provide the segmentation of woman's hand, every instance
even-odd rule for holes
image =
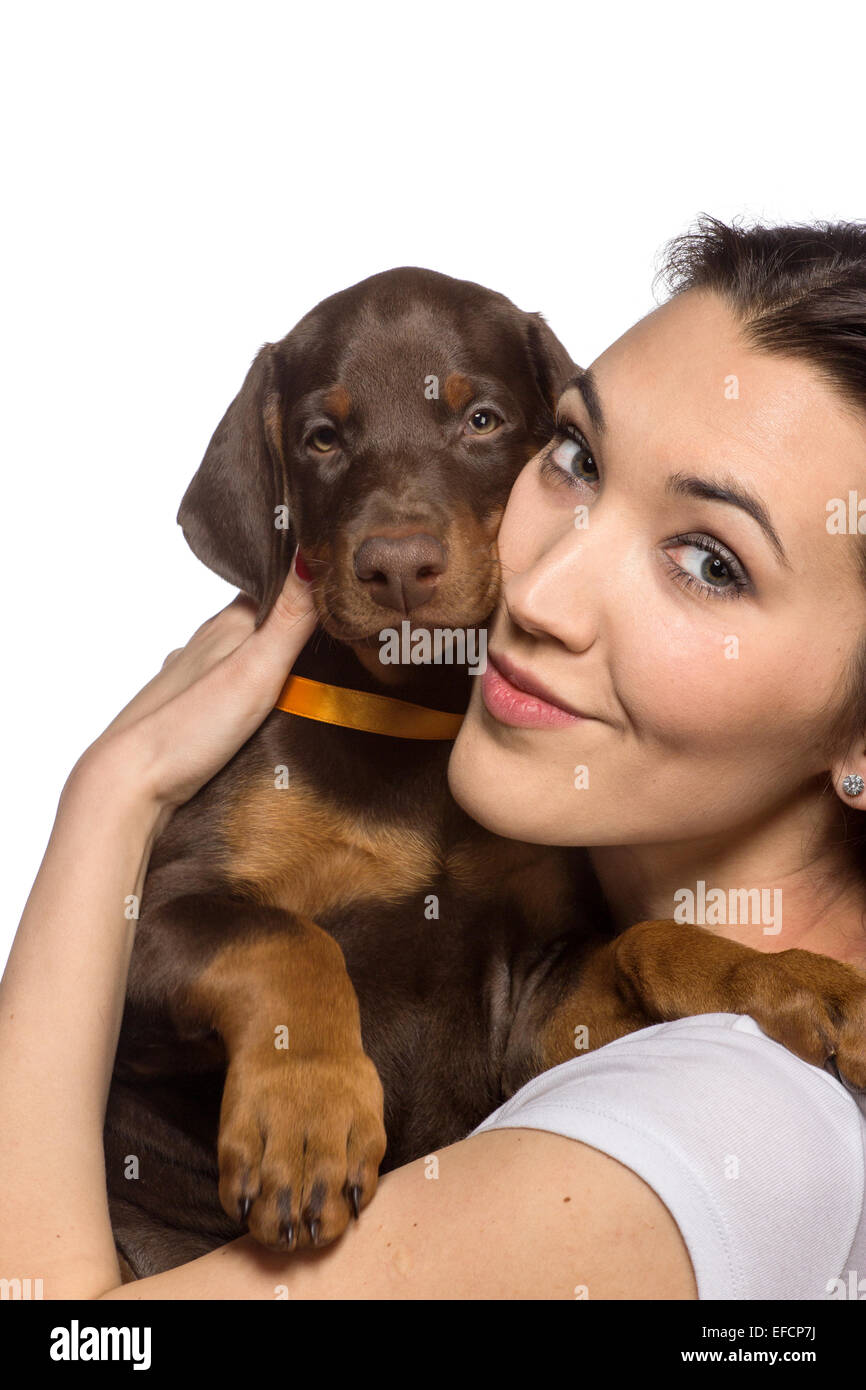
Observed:
[[[242,593],[198,629],[186,645],[168,655],[160,671],[122,711],[80,759],[69,781],[119,785],[156,806],[161,826],[177,806],[190,799],[247,741],[272,709],[295,660],[314,631],[316,622],[309,584],[299,579],[294,565],[269,615],[257,630],[254,625],[256,604]]]

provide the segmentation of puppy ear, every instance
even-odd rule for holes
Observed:
[[[538,389],[549,412],[553,410],[566,382],[577,373],[578,369],[565,348],[554,334],[540,313],[525,314],[529,353]]]
[[[277,515],[277,507],[288,506],[282,445],[281,393],[278,388],[278,364],[274,344],[264,344],[254,360],[241,389],[225,413],[213,435],[203,459],[182,500],[177,519],[194,554],[219,575],[255,598],[259,604],[258,622],[262,622],[286,576],[292,553],[286,510]]]

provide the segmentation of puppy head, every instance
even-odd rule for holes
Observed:
[[[468,627],[483,620],[495,605],[498,583],[495,537],[507,496],[520,468],[549,437],[551,412],[563,384],[577,369],[540,315],[521,312],[501,294],[430,271],[406,267],[376,275],[319,303],[282,341],[262,347],[216,431],[181,504],[178,520],[192,549],[210,568],[257,599],[263,619],[284,580],[297,542],[313,577],[313,590],[321,624],[333,636],[360,649],[369,648],[381,630],[409,617],[414,626]]]

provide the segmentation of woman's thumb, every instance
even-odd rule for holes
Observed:
[[[261,645],[274,643],[287,665],[291,665],[315,630],[316,616],[309,573],[297,548],[283,586],[266,618],[255,635],[263,639]]]

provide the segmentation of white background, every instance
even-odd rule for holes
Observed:
[[[260,343],[280,338],[320,298],[382,268],[414,263],[485,283],[544,315],[584,365],[653,305],[651,282],[659,249],[700,213],[791,221],[864,217],[863,48],[866,26],[853,5],[760,3],[619,5],[567,3],[249,3],[29,3],[7,8],[0,43],[3,156],[2,438],[6,605],[3,698],[2,959],[41,857],[62,783],[80,752],[205,617],[228,601],[232,592],[188,553],[174,519],[182,492]]]

